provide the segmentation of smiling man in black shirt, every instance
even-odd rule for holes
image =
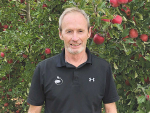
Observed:
[[[72,8],[68,8],[64,11],[60,17],[59,22],[59,33],[60,39],[64,41],[64,45],[65,47],[62,53],[47,59],[39,63],[36,68],[33,76],[30,91],[29,96],[27,101],[30,105],[28,113],[40,113],[43,105],[45,102],[45,113],[101,113],[102,101],[104,104],[106,113],[117,113],[116,105],[115,103],[119,98],[112,75],[111,70],[109,63],[102,59],[96,56],[91,54],[89,50],[86,46],[87,40],[90,36],[91,32],[90,22],[88,17],[84,11],[74,7]]]

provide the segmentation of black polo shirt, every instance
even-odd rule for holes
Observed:
[[[65,50],[62,51],[62,53],[47,59],[39,63],[35,70],[32,80],[29,95],[27,102],[32,105],[39,106],[43,105],[45,102],[45,113],[101,113],[101,108],[102,102],[105,103],[111,103],[116,101],[120,98],[119,97],[117,93],[114,81],[112,75],[110,65],[105,60],[98,57],[94,55],[93,56],[87,48],[86,51],[88,56],[88,60],[84,63],[77,67],[77,68],[71,64],[65,62]]]

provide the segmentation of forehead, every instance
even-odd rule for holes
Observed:
[[[84,15],[79,12],[69,12],[71,13],[67,13],[64,17],[62,21],[62,29],[68,27],[81,27],[85,28],[86,27],[87,29],[88,24],[87,20],[84,16]]]

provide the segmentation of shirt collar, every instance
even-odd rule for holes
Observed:
[[[60,54],[60,57],[57,62],[57,67],[61,67],[66,66],[65,57],[65,50],[64,48]],[[86,51],[88,58],[86,62],[87,63],[93,64],[92,63],[92,56],[88,48],[86,46]]]

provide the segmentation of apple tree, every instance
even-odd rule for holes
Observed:
[[[28,108],[27,98],[29,91],[30,84],[33,73],[36,66],[39,62],[47,58],[55,55],[61,52],[63,47],[63,42],[59,40],[58,31],[58,20],[59,16],[62,12],[62,5],[66,2],[62,0],[2,0],[0,3],[0,51],[1,55],[0,60],[0,112],[27,112]]]

